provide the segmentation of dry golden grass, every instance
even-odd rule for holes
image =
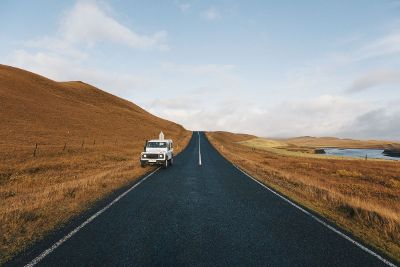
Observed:
[[[37,240],[89,207],[98,200],[150,171],[153,167],[141,168],[139,162],[139,155],[146,139],[157,137],[160,130],[164,132],[166,137],[174,140],[176,153],[182,150],[190,140],[191,133],[179,125],[156,117],[129,102],[109,94],[89,85],[79,82],[71,82],[59,83],[16,68],[0,65],[0,117],[1,121],[0,136],[0,264],[33,242]],[[35,158],[33,152],[37,142],[38,146]]]
[[[291,144],[285,143],[282,141],[278,141],[262,138],[253,138],[246,140],[238,142],[243,145],[247,146],[251,148],[255,148],[265,150],[273,153],[282,155],[286,156],[301,157],[308,157],[320,159],[326,158],[335,159],[343,159],[343,156],[323,155],[319,154],[314,151],[318,148],[316,147],[311,147],[299,146]],[[348,160],[357,160],[359,159],[348,157]]]
[[[304,147],[313,148],[324,147],[347,148],[361,148],[378,149],[382,149],[390,147],[400,147],[400,143],[398,142],[377,140],[361,140],[345,139],[341,139],[333,137],[317,137],[303,136],[305,137],[300,137],[284,139],[274,139],[272,140],[285,143],[290,146]]]
[[[364,140],[341,139],[330,137],[323,137],[319,138],[315,137],[297,137],[299,138],[283,139],[253,138],[242,141],[241,143],[248,146],[267,150],[272,152],[289,156],[303,156],[319,158],[328,156],[322,156],[316,153],[316,149],[321,148],[333,147],[338,148],[366,148],[373,149],[398,148],[400,147],[400,143],[396,142],[372,140]],[[331,158],[339,158],[341,157],[329,156]]]
[[[263,148],[252,147],[242,144],[247,138],[235,138],[230,134],[219,132],[210,132],[206,135],[213,145],[229,160],[233,162],[264,183],[292,199],[313,210],[332,221],[341,227],[349,231],[362,240],[370,244],[390,257],[400,261],[400,162],[396,161],[344,159],[302,157],[279,153]]]

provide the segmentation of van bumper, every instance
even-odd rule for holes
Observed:
[[[162,165],[166,162],[165,161],[164,159],[151,160],[147,159],[141,159],[140,162],[141,160],[141,165]]]

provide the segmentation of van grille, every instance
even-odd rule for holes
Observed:
[[[159,158],[158,154],[146,154],[146,158],[152,159],[156,159]]]

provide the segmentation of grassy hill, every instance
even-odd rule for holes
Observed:
[[[166,138],[174,139],[176,152],[182,150],[190,140],[191,133],[178,124],[156,117],[134,104],[79,81],[71,82],[57,82],[21,69],[0,65],[0,250],[0,264],[12,255],[88,207],[97,200],[149,171],[151,167],[144,169],[140,168],[139,154],[146,139],[155,138],[162,129]]]
[[[105,92],[82,82],[56,82],[26,71],[6,66],[0,64],[0,110],[2,125],[0,132],[0,145],[10,147],[32,146],[36,143],[47,145],[62,145],[66,142],[81,141],[86,138],[86,143],[95,139],[99,142],[103,139],[119,139],[127,142],[138,139],[142,141],[151,136],[157,136],[160,130],[164,131],[167,136],[177,136],[186,131],[181,126],[154,116],[134,104]]]

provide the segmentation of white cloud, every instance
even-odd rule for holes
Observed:
[[[93,1],[90,2],[78,1],[72,8],[64,13],[60,20],[60,25],[56,33],[52,36],[42,36],[26,41],[21,45],[36,48],[43,50],[48,50],[56,53],[74,57],[84,58],[88,56],[82,48],[92,47],[99,43],[111,43],[126,46],[137,49],[149,49],[168,50],[167,39],[168,33],[162,30],[149,35],[144,34],[140,34],[125,26],[109,15]]]
[[[256,134],[260,136],[337,135],[344,137],[395,137],[400,127],[398,123],[400,112],[386,103],[360,98],[347,94],[340,96],[345,90],[354,92],[365,90],[374,86],[387,85],[391,83],[400,83],[400,71],[395,70],[397,65],[375,66],[376,71],[371,71],[370,66],[377,61],[371,61],[390,55],[394,62],[400,53],[400,34],[392,33],[355,48],[362,38],[343,40],[341,46],[352,45],[347,53],[340,54],[336,58],[326,57],[317,59],[292,68],[280,77],[258,77],[259,74],[248,74],[244,68],[243,75],[248,75],[246,81],[239,76],[242,67],[231,64],[180,64],[167,62],[154,66],[151,75],[141,75],[128,70],[120,72],[93,67],[92,50],[97,44],[110,43],[115,47],[126,46],[135,49],[151,49],[160,50],[167,49],[167,34],[164,30],[151,33],[140,33],[122,23],[95,2],[80,2],[63,14],[58,31],[53,35],[39,37],[29,41],[9,55],[9,59],[6,63],[36,72],[56,80],[82,80],[120,96],[142,104],[150,111],[162,117],[178,122],[191,129],[210,130],[226,130]],[[222,18],[218,9],[212,7],[200,14],[204,19],[212,21]],[[182,12],[188,12],[192,7],[188,2],[174,2]],[[157,98],[158,92],[169,92],[165,97]],[[225,17],[230,15],[224,10]],[[384,57],[384,64],[389,63]],[[400,105],[397,101],[394,105]]]
[[[303,135],[314,135],[323,136],[339,133],[337,129],[342,129],[353,122],[361,111],[373,110],[374,106],[364,101],[358,100],[351,100],[343,97],[330,95],[323,95],[303,101],[285,101],[269,106],[263,106],[255,101],[249,101],[239,95],[231,94],[224,91],[208,91],[204,94],[186,96],[181,98],[163,99],[162,104],[158,101],[153,101],[144,106],[158,115],[181,123],[190,129],[213,130],[225,130],[234,132],[251,133],[261,136],[284,137]]]
[[[91,50],[87,47],[94,46],[98,43],[110,42],[119,45],[124,45],[136,49],[166,49],[166,32],[160,31],[150,35],[140,35],[122,24],[112,17],[94,1],[78,1],[72,8],[63,14],[58,31],[53,35],[41,36],[19,43],[20,47],[11,52],[5,60],[6,64],[22,68],[42,75],[51,79],[59,81],[78,80],[84,81],[122,97],[134,99],[140,96],[144,89],[152,88],[158,83],[157,78],[140,75],[128,71],[120,72],[107,71],[90,65],[91,61]]]
[[[69,43],[78,44],[82,43],[86,45],[91,46],[99,42],[110,42],[129,46],[133,48],[151,48],[155,47],[161,49],[167,49],[166,41],[167,35],[167,31],[159,31],[150,35],[139,34],[118,22],[104,11],[94,2],[77,2],[73,8],[65,14],[61,22],[59,33],[63,40]]]
[[[125,73],[105,71],[93,68],[86,67],[83,61],[79,59],[68,58],[49,52],[29,52],[23,49],[19,49],[10,54],[5,63],[14,66],[28,70],[37,73],[54,80],[59,81],[80,80],[106,90],[111,93],[115,94],[122,97],[133,99],[135,95],[131,95],[136,92],[136,97],[140,96],[137,92],[141,92],[145,89],[154,87],[159,82],[153,77],[148,77],[137,75],[134,73]]]
[[[30,48],[34,48],[42,50],[47,50],[53,53],[55,53],[69,57],[77,59],[85,59],[89,56],[84,52],[78,48],[69,43],[64,40],[54,37],[50,37],[46,36],[44,37],[40,37],[30,40],[24,42],[23,45]]]
[[[191,7],[191,4],[187,2],[182,2],[184,3],[178,3],[177,5],[181,12],[185,13],[188,12]]]
[[[49,52],[40,51],[31,53],[23,49],[17,49],[11,53],[6,61],[7,64],[28,70],[45,76],[51,79],[60,80],[69,80],[72,72],[76,71],[76,66],[81,62],[78,61],[74,64],[72,59],[68,59],[62,56]]]
[[[180,111],[184,112],[191,109],[193,106],[193,98],[189,96],[184,96],[169,98],[157,98],[157,96],[155,96],[156,98],[149,103],[148,106],[159,109],[167,109],[176,111]]]
[[[396,54],[400,54],[400,32],[394,32],[387,35],[377,39],[362,47],[355,54],[356,60],[363,60],[372,58],[377,57],[386,56]]]
[[[168,62],[163,62],[165,63],[161,63],[161,67],[166,70],[176,72],[188,73],[193,74],[221,74],[226,73],[224,74],[231,72],[235,67],[235,65],[227,64],[220,65],[216,64],[191,65],[179,64],[172,63]]]
[[[400,84],[400,71],[394,70],[376,70],[367,73],[355,80],[351,86],[346,90],[349,92],[354,93],[352,92],[357,92],[364,91],[372,87],[379,86],[379,85],[396,84]]]
[[[342,97],[330,95],[322,95],[314,98],[301,101],[286,101],[278,103],[269,108],[259,108],[258,113],[252,112],[240,116],[246,116],[246,123],[240,126],[246,129],[257,128],[257,134],[265,136],[282,136],[286,137],[304,135],[315,135],[322,136],[331,135],[344,125],[350,121],[361,109],[365,110],[365,101],[350,100]]]
[[[243,81],[236,71],[236,66],[231,64],[179,64],[168,62],[160,63],[161,71],[171,83],[170,87],[174,89],[175,93],[179,92],[179,94],[193,94],[197,93],[193,91],[189,92],[186,90],[191,90],[194,88],[201,88],[202,94],[206,90],[211,90],[216,91],[227,90],[232,93],[241,93],[239,92],[243,87]]]
[[[217,20],[221,18],[221,15],[218,9],[214,7],[210,7],[201,14],[203,18],[209,21],[213,21]]]
[[[374,139],[378,137],[379,139],[392,140],[400,140],[400,110],[396,107],[400,107],[400,101],[396,102],[395,109],[381,108],[367,111],[358,116],[353,120],[338,131],[338,134],[342,136],[356,136],[360,138],[370,139]]]
[[[358,97],[343,93],[348,87],[347,91],[357,91],[366,90],[374,86],[387,85],[400,82],[400,71],[396,71],[396,65],[390,65],[386,68],[379,68],[373,71],[369,68],[372,63],[364,64],[366,60],[375,60],[372,56],[380,57],[392,52],[388,41],[386,53],[375,53],[372,44],[378,44],[387,37],[383,37],[367,42],[367,45],[356,47],[361,40],[350,40],[341,46],[352,45],[348,53],[344,54],[346,60],[338,60],[330,55],[295,67],[287,72],[286,80],[275,83],[265,83],[267,88],[265,92],[260,88],[246,92],[245,88],[253,85],[242,83],[233,93],[229,83],[221,83],[218,91],[209,90],[202,96],[203,88],[196,90],[200,93],[196,95],[191,92],[187,92],[185,97],[175,97],[146,103],[145,107],[156,114],[182,124],[190,129],[211,130],[224,130],[248,133],[264,136],[286,137],[304,135],[349,137],[356,138],[374,138],[399,139],[399,125],[396,120],[400,121],[395,106],[400,104],[389,105],[387,101]],[[161,65],[167,71],[180,72],[186,75],[215,75],[219,77],[238,73],[236,65],[192,65],[165,63]],[[276,100],[286,95],[288,100]],[[359,78],[353,79],[360,73]],[[390,54],[394,58],[398,55]]]

